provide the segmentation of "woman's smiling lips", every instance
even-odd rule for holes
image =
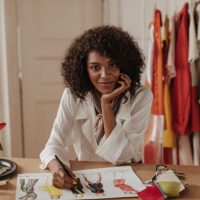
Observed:
[[[100,85],[105,86],[111,86],[113,83],[113,81],[108,81],[110,82],[99,82]]]

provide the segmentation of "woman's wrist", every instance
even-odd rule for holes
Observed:
[[[62,170],[62,166],[60,165],[56,159],[54,159],[50,161],[47,166],[52,173],[59,171],[61,168]]]
[[[102,107],[104,105],[111,105],[112,99],[107,97],[108,96],[104,96],[104,94],[101,98],[101,103]]]

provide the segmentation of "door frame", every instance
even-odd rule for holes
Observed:
[[[1,75],[0,79],[2,79],[2,90],[0,90],[1,96],[0,100],[2,101],[1,105],[0,114],[3,116],[7,123],[7,127],[5,128],[3,137],[4,141],[4,156],[11,157],[23,157],[23,145],[22,118],[20,89],[19,68],[18,52],[17,41],[17,17],[16,0],[1,0],[2,9],[4,14],[3,30],[0,32],[5,35],[4,39],[4,48],[1,50],[6,53],[0,58],[5,60],[5,62],[0,64]]]

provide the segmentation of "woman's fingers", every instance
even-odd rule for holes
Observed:
[[[114,98],[126,91],[131,85],[131,81],[132,82],[128,75],[121,73],[120,76],[120,80],[119,78],[118,82],[120,85],[120,86],[113,90],[110,94],[106,94],[102,95],[101,99],[102,101],[107,103],[111,103],[111,102],[113,99]]]
[[[74,188],[74,185],[72,185],[68,183],[64,180],[61,182],[56,179],[55,180],[54,179],[52,183],[53,185],[54,186],[61,189],[70,189]]]
[[[127,88],[129,88],[131,86],[131,82],[132,82],[128,75],[121,73],[120,77],[125,83]]]
[[[70,189],[74,187],[75,184],[76,186],[76,181],[67,175],[61,170],[60,171],[53,174],[53,178],[52,181],[53,185],[59,188],[66,189]]]
[[[117,82],[121,85],[121,86],[115,90],[121,90],[119,91],[123,92],[127,89],[127,85],[125,81],[121,80]]]
[[[67,178],[66,177],[62,178],[57,174],[56,174],[53,176],[53,180],[52,181],[54,186],[58,187],[59,188],[66,189],[70,189],[74,187],[73,181]]]

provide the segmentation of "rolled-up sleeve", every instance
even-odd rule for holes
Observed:
[[[115,164],[119,164],[127,162],[128,160],[132,160],[133,162],[137,162],[141,160],[144,135],[149,122],[152,102],[153,97],[151,91],[147,89],[142,89],[136,96],[130,107],[130,119],[125,120],[123,123],[118,122],[108,138],[103,140],[100,144],[96,152],[99,156],[106,160]]]

